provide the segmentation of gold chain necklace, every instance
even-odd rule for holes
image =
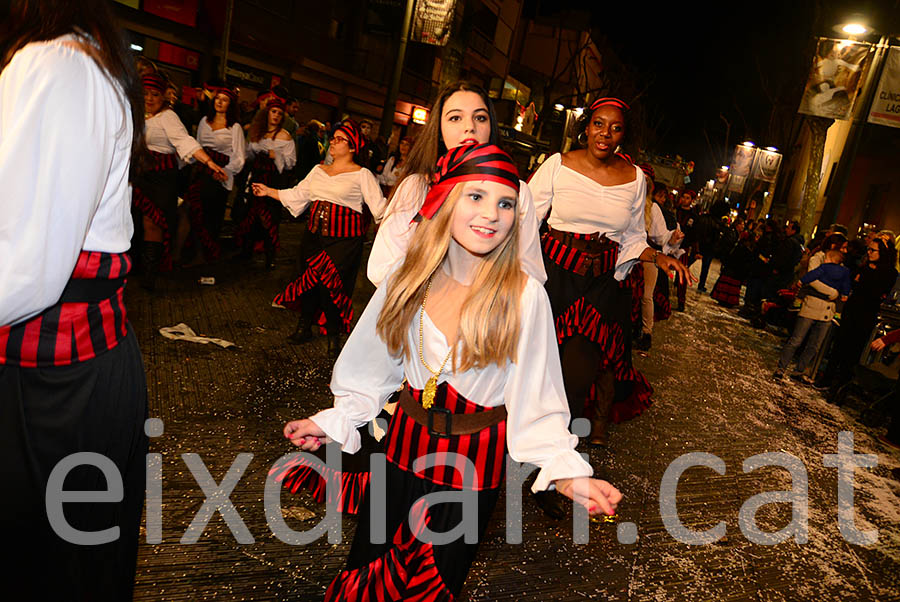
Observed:
[[[420,314],[419,343],[419,354],[420,360],[424,366],[433,376],[427,380],[423,393],[422,400],[422,407],[429,410],[434,402],[437,386],[437,381],[452,353],[452,345],[438,371],[436,372],[428,365],[424,357],[424,328],[425,306],[427,298],[432,282],[432,278],[430,278],[427,284],[421,307]]]

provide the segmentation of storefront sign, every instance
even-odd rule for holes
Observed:
[[[888,54],[880,82],[876,91],[868,118],[868,122],[900,128],[900,47],[892,47]]]
[[[782,157],[780,153],[775,152],[762,149],[757,149],[755,160],[751,176],[755,179],[771,183],[776,180]]]
[[[182,47],[164,42],[159,42],[157,57],[159,61],[193,70],[199,70],[200,53]]]
[[[147,12],[184,25],[195,27],[197,22],[198,0],[143,0],[143,8]]]

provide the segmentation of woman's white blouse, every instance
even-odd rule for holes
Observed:
[[[507,443],[509,454],[515,461],[535,464],[541,468],[533,487],[534,491],[549,489],[555,479],[592,476],[592,468],[575,449],[579,438],[567,431],[570,417],[563,384],[555,330],[549,300],[541,283],[529,276],[521,297],[520,330],[516,363],[507,362],[502,368],[496,365],[456,373],[448,366],[438,382],[447,382],[468,400],[486,407],[507,406]],[[334,367],[331,388],[335,398],[334,407],[317,413],[312,419],[330,438],[341,443],[344,451],[355,454],[361,446],[357,428],[375,418],[388,398],[406,378],[412,387],[422,389],[432,373],[423,366],[418,356],[420,311],[415,314],[406,341],[414,352],[409,360],[391,355],[385,343],[376,333],[376,321],[385,301],[387,282],[377,289],[348,340]],[[426,312],[424,325],[425,359],[431,366],[439,366],[450,349],[443,334],[431,321]]]
[[[533,175],[528,184],[533,196],[538,219],[543,220],[549,209],[548,225],[557,230],[581,234],[603,234],[620,245],[615,271],[615,280],[623,280],[644,249],[648,247],[644,216],[644,207],[646,192],[646,181],[642,170],[634,166],[635,180],[621,185],[603,186],[590,178],[562,164],[562,156],[558,153],[548,158]]]
[[[678,255],[679,251],[683,252],[680,248],[680,242],[674,246],[669,244],[671,238],[675,231],[667,228],[664,216],[661,209],[657,203],[650,201],[652,205],[651,210],[651,222],[648,234],[649,240],[662,248],[662,253],[666,255]]]
[[[180,159],[186,163],[201,146],[187,131],[177,114],[170,109],[164,109],[145,121],[145,138],[148,149],[155,152],[167,154],[177,153]]]
[[[383,169],[382,173],[378,175],[378,180],[381,185],[388,187],[393,187],[397,183],[399,176],[402,171],[402,167],[396,165],[397,161],[396,157],[392,154],[387,160]]]
[[[244,165],[246,156],[244,131],[238,122],[229,127],[212,130],[204,116],[199,123],[197,133],[197,140],[201,146],[210,148],[229,157],[229,163],[223,167],[228,176],[227,180],[221,183],[226,190],[232,190],[234,175],[240,172]]]
[[[312,201],[321,200],[348,207],[358,212],[362,212],[364,203],[368,206],[377,223],[382,219],[386,203],[381,189],[374,175],[366,168],[330,176],[325,171],[321,165],[316,165],[304,179],[293,188],[280,190],[279,195],[282,204],[296,217],[302,213]]]
[[[257,153],[268,154],[270,150],[274,152],[274,162],[279,173],[293,168],[296,163],[296,149],[293,139],[287,140],[280,140],[267,138],[263,138],[256,142],[250,142],[247,146],[247,158],[251,160]]]
[[[396,189],[386,211],[384,219],[377,232],[367,266],[367,276],[372,283],[378,286],[404,259],[417,223],[412,221],[421,208],[428,190],[423,175],[415,174],[405,178]],[[518,200],[519,226],[519,255],[523,270],[543,284],[547,278],[543,262],[538,229],[539,225],[530,191],[524,182],[520,181],[520,190]]]
[[[133,230],[131,214],[131,188],[128,181],[133,129],[130,108],[123,93],[88,55],[62,43],[78,39],[65,35],[49,42],[31,43],[18,51],[0,75],[0,181],[4,190],[0,212],[0,326],[13,324],[29,318],[57,302],[71,275],[81,250],[119,253],[128,250]]]

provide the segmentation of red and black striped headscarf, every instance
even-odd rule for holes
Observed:
[[[612,106],[619,109],[623,112],[627,111],[630,109],[629,105],[620,99],[612,97],[604,97],[596,100],[592,103],[589,109],[592,114],[593,112],[602,106]]]
[[[284,110],[286,105],[284,99],[281,98],[273,94],[268,100],[266,104],[266,109],[268,110],[274,107]]]
[[[210,86],[208,84],[207,89],[213,93],[213,98],[220,93],[226,95],[232,102],[237,99],[237,95],[236,91],[232,88],[228,87]]]
[[[427,194],[423,205],[418,214],[424,218],[431,219],[442,205],[453,188],[461,182],[474,181],[491,181],[509,186],[519,193],[519,177],[517,169],[511,157],[496,145],[488,143],[477,145],[464,145],[452,149],[438,160],[433,182]]]
[[[365,139],[357,123],[352,119],[348,118],[341,122],[335,127],[334,132],[340,131],[347,136],[351,152],[358,153],[363,146],[365,146]]]
[[[166,91],[167,83],[163,77],[156,73],[148,73],[142,76],[142,84],[145,89],[154,89],[162,93]]]

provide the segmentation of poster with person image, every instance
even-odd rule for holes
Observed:
[[[873,46],[869,43],[820,38],[813,59],[810,72],[798,112],[805,114],[843,120],[847,120],[851,118],[854,101],[861,85],[863,75],[869,63]]]

